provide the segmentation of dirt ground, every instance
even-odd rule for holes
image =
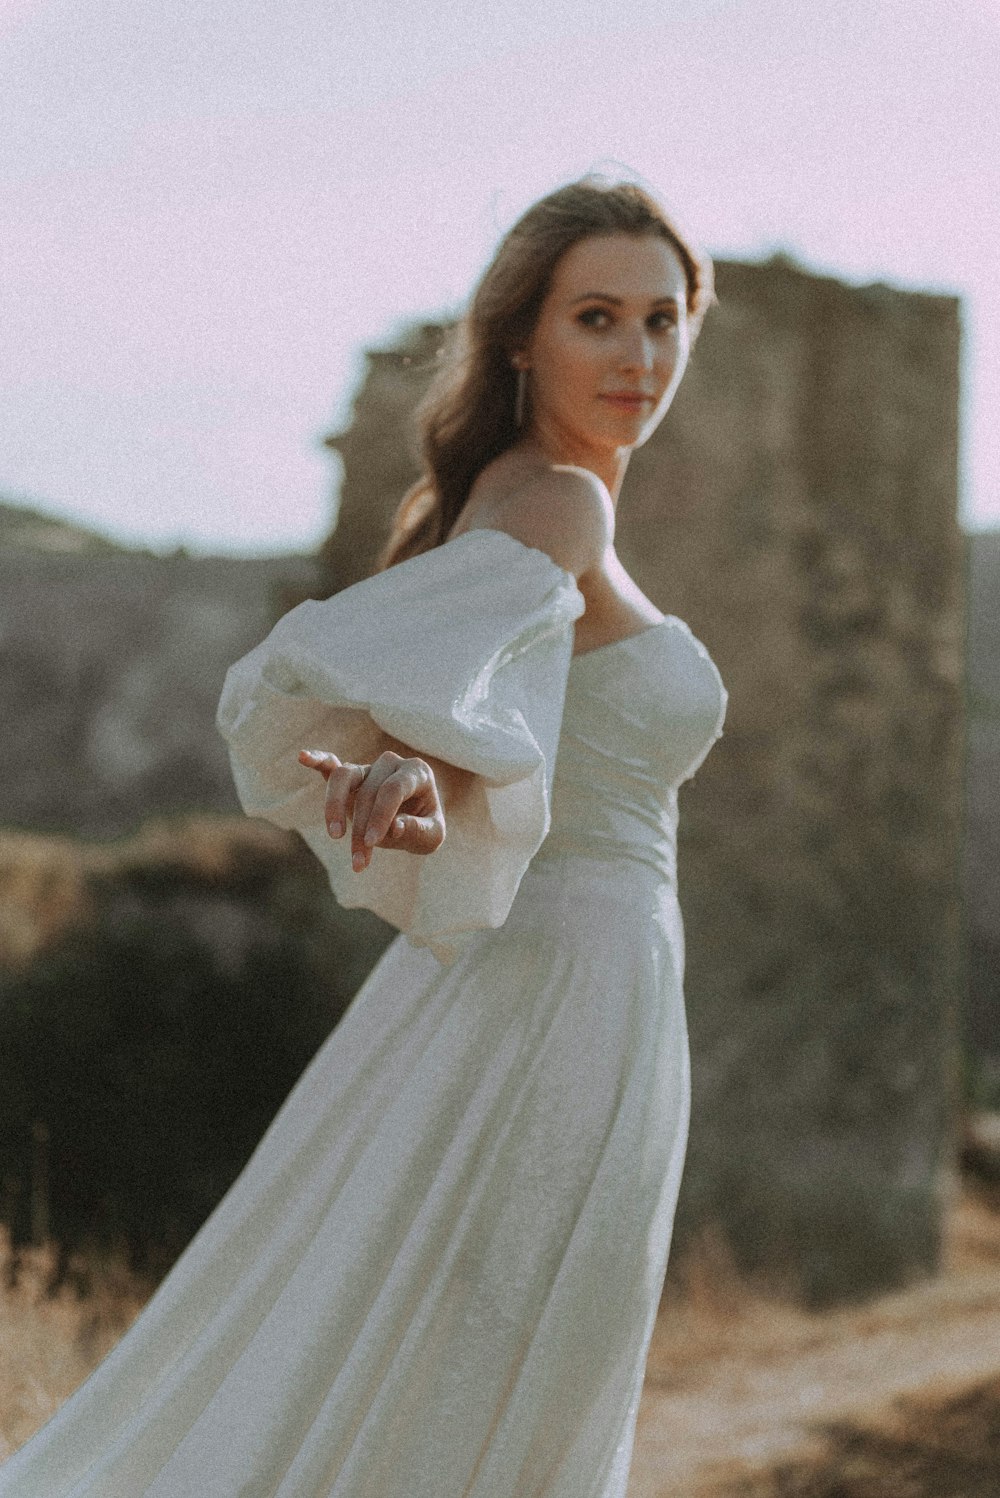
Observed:
[[[629,1498],[1000,1498],[1000,1198],[970,1181],[959,1186],[947,1224],[944,1269],[937,1279],[878,1299],[864,1306],[810,1314],[752,1295],[720,1256],[693,1265],[685,1296],[664,1305],[655,1328],[640,1411]]]
[[[967,1181],[958,1190],[947,1223],[944,1269],[936,1279],[853,1308],[810,1314],[750,1292],[722,1252],[706,1245],[683,1266],[682,1291],[665,1302],[653,1333],[628,1498],[1000,1498],[1000,1198]],[[68,1289],[52,1300],[41,1295],[48,1258],[30,1253],[16,1289],[0,1277],[0,1460],[22,1441],[57,1407],[131,1323],[149,1291],[114,1266],[102,1270],[92,1295],[82,1302]]]

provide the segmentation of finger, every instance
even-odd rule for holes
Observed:
[[[300,763],[307,767],[315,769],[327,777],[333,769],[339,767],[342,763],[336,755],[331,752],[309,749],[299,750],[298,759]]]
[[[444,827],[443,818],[439,816],[418,817],[404,814],[395,818],[386,836],[378,846],[391,851],[396,850],[419,854],[427,854],[435,851],[444,841]]]
[[[395,766],[389,764],[389,772],[383,775],[381,758],[373,767],[363,793],[367,815],[363,820],[360,805],[355,817],[356,842],[367,848],[380,844],[387,836],[394,819],[400,812],[414,816],[430,815],[437,807],[432,788],[432,779],[428,767],[419,759],[397,760]]]
[[[324,811],[327,828],[332,837],[341,837],[346,830],[348,820],[353,813],[355,796],[364,779],[368,767],[344,762],[331,769],[328,774]]]
[[[355,795],[352,819],[352,866],[358,870],[368,867],[374,843],[381,840],[383,829],[387,830],[391,817],[399,808],[403,798],[399,791],[389,791],[390,814],[377,824],[372,824],[372,811],[384,783],[394,775],[396,767],[400,762],[397,755],[383,754],[370,766],[363,782],[358,788]]]

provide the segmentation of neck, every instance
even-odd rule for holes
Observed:
[[[552,463],[586,468],[600,478],[607,487],[615,509],[631,454],[631,448],[609,449],[592,447],[580,440],[571,438],[533,426],[517,447],[528,455]]]

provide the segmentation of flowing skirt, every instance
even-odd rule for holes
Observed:
[[[241,1175],[181,1256],[122,1341],[38,1434],[0,1468],[2,1498],[624,1498],[646,1358],[665,1271],[687,1139],[691,1078],[683,994],[683,926],[674,888],[638,862],[539,855],[529,866],[503,929],[479,933],[451,967],[399,936],[392,942],[286,1100]]]

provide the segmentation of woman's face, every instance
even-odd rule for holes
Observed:
[[[687,282],[683,264],[672,246],[658,235],[615,232],[579,240],[559,260],[532,335],[516,363],[527,365],[532,434],[542,438],[550,448],[573,455],[582,451],[608,452],[637,447],[647,440],[663,417],[686,367],[689,345],[686,303]]]

